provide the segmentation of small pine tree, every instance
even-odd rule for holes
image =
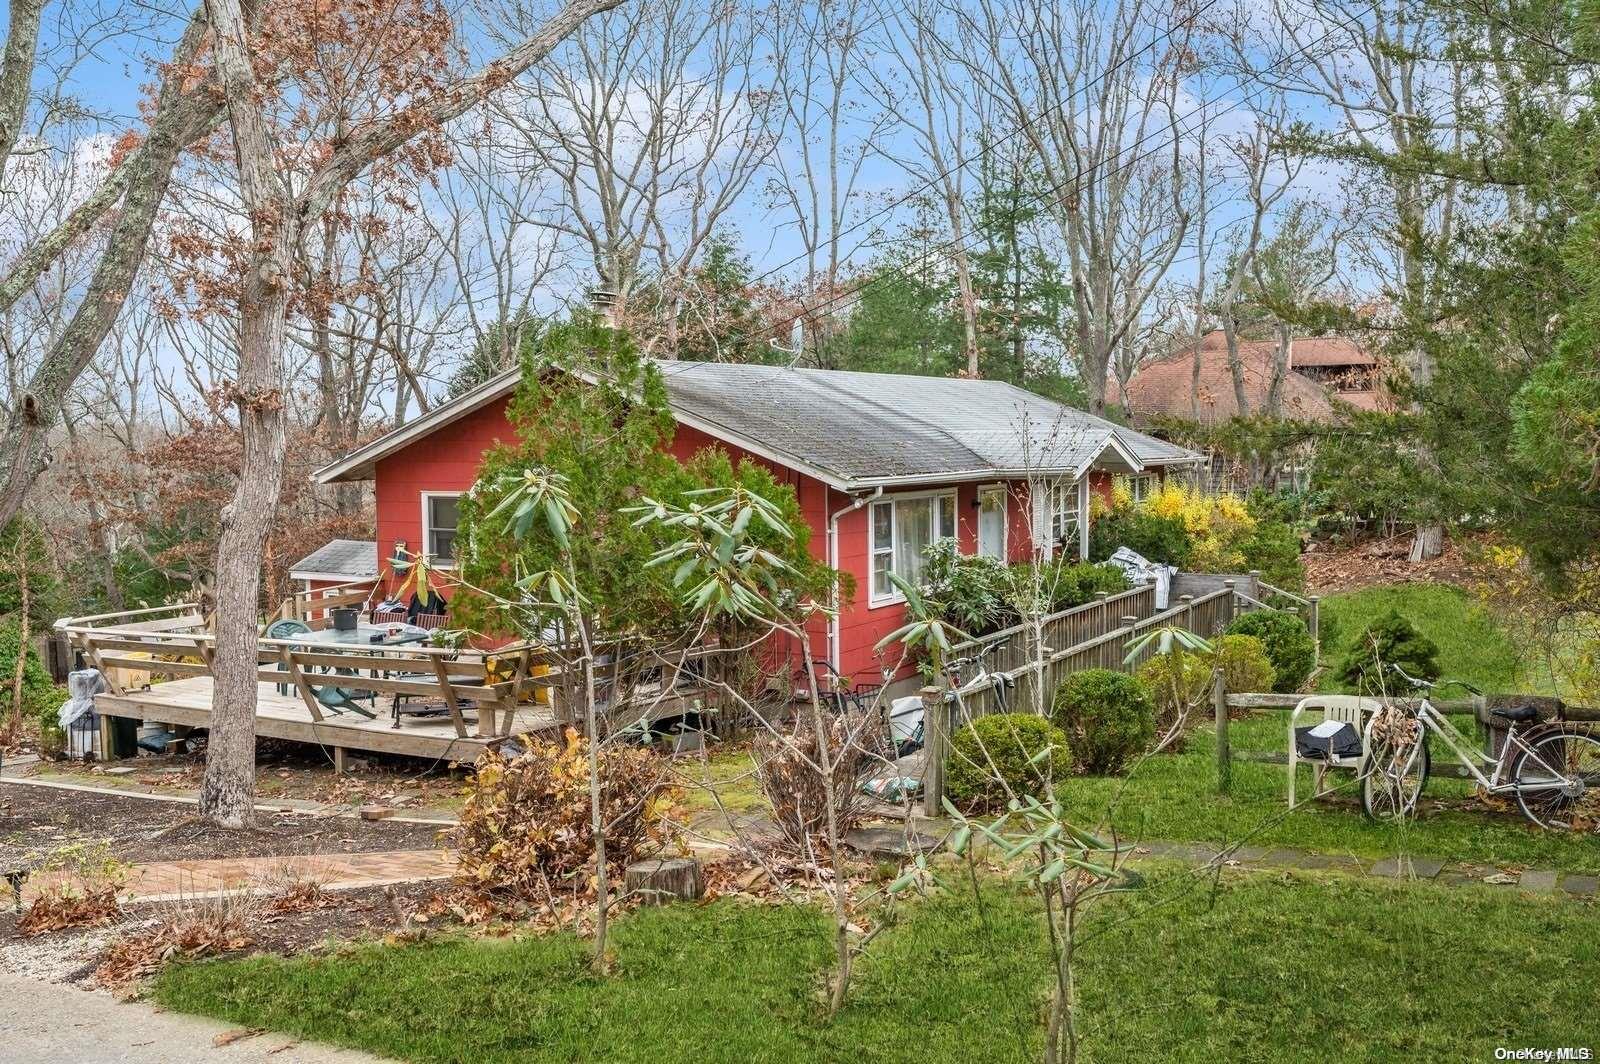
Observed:
[[[1438,678],[1441,671],[1437,661],[1438,647],[1433,641],[1424,636],[1396,610],[1391,610],[1360,631],[1342,665],[1341,678],[1347,686],[1364,691],[1375,691],[1393,687],[1397,678],[1393,673],[1384,671],[1397,667],[1410,676],[1431,681]]]

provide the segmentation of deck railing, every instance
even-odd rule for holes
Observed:
[[[350,606],[364,606],[371,601],[377,584],[376,578],[364,578],[322,587],[297,590],[279,606],[279,610],[268,620],[291,619],[300,620],[315,629],[325,628],[331,621],[331,612],[334,608]]]
[[[313,720],[321,724],[335,713],[317,697],[320,690],[331,687],[353,692],[442,701],[458,736],[469,733],[460,704],[471,703],[477,712],[477,734],[481,737],[509,736],[517,705],[556,681],[536,674],[549,661],[550,651],[524,642],[487,651],[412,645],[327,645],[300,638],[270,638],[258,637],[258,680],[295,690],[304,701]],[[105,679],[113,694],[124,695],[116,669],[169,677],[213,676],[215,637],[193,603],[58,620],[56,627]]]

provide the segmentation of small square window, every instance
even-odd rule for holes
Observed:
[[[454,548],[459,520],[459,497],[454,495],[430,495],[425,498],[426,527],[425,532],[426,548],[431,561],[440,564],[452,564],[454,560]]]

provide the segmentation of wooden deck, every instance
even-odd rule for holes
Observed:
[[[342,760],[344,751],[367,751],[460,762],[473,762],[489,747],[503,740],[504,735],[458,735],[449,716],[421,718],[404,715],[397,730],[388,714],[389,699],[377,699],[377,719],[370,720],[353,713],[335,714],[324,710],[324,720],[316,721],[299,693],[281,694],[271,682],[258,684],[257,735],[323,746]],[[103,715],[200,728],[210,727],[214,680],[209,676],[191,676],[153,685],[146,689],[96,695],[96,710]],[[512,736],[557,728],[560,724],[550,707],[525,703],[518,706],[508,733]]]

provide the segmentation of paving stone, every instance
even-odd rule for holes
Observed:
[[[1374,864],[1370,870],[1370,874],[1379,877],[1408,879],[1413,878],[1430,880],[1439,875],[1445,862],[1431,858],[1413,857],[1411,858],[1385,858]]]
[[[1152,842],[1145,845],[1151,850],[1152,855],[1184,861],[1195,864],[1206,864],[1213,860],[1218,852],[1214,849],[1196,844]]]
[[[843,840],[846,845],[869,856],[878,857],[903,857],[931,851],[941,845],[938,838],[913,831],[908,833],[898,828],[858,828],[845,833]]]
[[[1534,893],[1549,893],[1555,891],[1559,874],[1555,871],[1545,870],[1527,870],[1521,873],[1518,885],[1521,890]]]
[[[1568,875],[1561,883],[1562,889],[1571,894],[1582,896],[1593,896],[1600,885],[1600,878],[1588,875]]]

